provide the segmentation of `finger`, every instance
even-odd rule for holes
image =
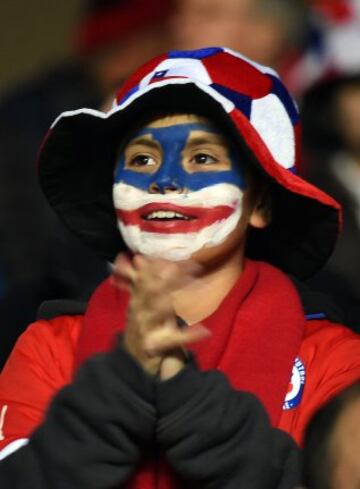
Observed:
[[[201,273],[202,267],[196,263],[189,260],[182,262],[176,263],[161,259],[135,254],[131,263],[132,268],[129,274],[128,263],[123,262],[124,257],[119,257],[118,263],[120,268],[117,272],[120,276],[120,280],[124,278],[124,274],[131,283],[133,293],[136,291],[142,294],[147,294],[153,300],[156,296],[170,293],[193,282],[197,274]],[[122,284],[120,281],[119,285],[121,288]]]
[[[138,270],[143,268],[147,266],[150,262],[151,264],[151,259],[150,257],[146,257],[142,255],[138,254],[135,254],[133,257],[133,264],[134,268]]]
[[[161,278],[164,278],[183,275],[184,276],[195,277],[200,276],[203,270],[203,266],[193,260],[185,260],[177,262],[151,257],[145,257],[141,255],[134,255],[134,266],[138,269],[143,268]]]
[[[131,286],[129,282],[130,281],[125,280],[118,276],[116,277],[113,275],[112,274],[109,278],[110,284],[122,290],[124,290],[128,292],[131,290]]]
[[[159,262],[155,267],[155,264],[141,271],[139,275],[139,286],[155,294],[166,293],[168,294],[181,288],[187,285],[191,282],[195,280],[195,278],[189,275],[182,270],[178,264]]]
[[[158,354],[178,348],[183,348],[185,345],[203,340],[211,336],[210,330],[200,324],[190,326],[190,327],[185,330],[181,330],[171,327],[163,327],[149,332],[144,342],[145,349],[149,355],[153,355]]]
[[[176,349],[163,358],[161,362],[159,372],[159,376],[162,381],[166,380],[174,376],[179,372],[180,372],[185,365],[186,361],[186,356],[182,349]]]
[[[156,263],[156,269],[160,277],[171,282],[179,283],[183,283],[192,280],[200,275],[203,269],[201,265],[195,262],[190,260],[178,262],[170,262],[162,260],[158,260],[158,263]]]
[[[134,282],[134,284],[138,290],[153,294],[158,294],[166,292],[171,288],[172,282],[177,281],[177,277],[179,273],[177,265],[167,261],[139,255],[135,255],[132,262],[132,271]]]
[[[145,334],[147,331],[161,328],[166,322],[170,322],[174,316],[174,313],[172,308],[165,304],[156,307],[154,306],[147,306],[144,300],[131,300],[129,309],[128,310],[128,324]]]
[[[131,260],[128,256],[124,254],[117,255],[117,257],[112,267],[112,273],[115,280],[126,280],[132,282],[136,281],[137,277],[137,272],[134,267]]]

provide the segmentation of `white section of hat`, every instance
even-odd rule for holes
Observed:
[[[251,108],[251,113],[250,122],[256,130],[269,150],[276,162],[287,169],[293,167],[295,163],[295,137],[293,125],[285,108],[277,96],[273,94],[269,94],[262,98],[253,100]]]
[[[151,80],[157,72],[167,72],[163,75],[167,78],[172,77],[186,77],[208,85],[212,84],[212,80],[204,65],[201,60],[184,58],[171,58],[163,61],[150,73],[142,79],[139,85],[140,89],[148,85]]]

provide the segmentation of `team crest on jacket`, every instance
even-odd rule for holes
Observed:
[[[294,408],[298,406],[301,400],[303,393],[304,386],[306,377],[306,373],[304,365],[302,361],[298,358],[296,358],[292,371],[292,375],[288,390],[285,399],[283,406],[283,410],[289,410]]]

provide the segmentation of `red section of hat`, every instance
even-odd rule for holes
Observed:
[[[263,97],[270,93],[272,85],[271,79],[263,74],[249,63],[228,53],[223,52],[201,59],[214,83],[222,85],[230,89],[255,99]]]
[[[300,121],[294,125],[295,141],[295,166],[298,174],[301,173],[302,152],[302,147],[301,143],[302,135],[302,127]]]
[[[239,110],[235,109],[229,114],[247,145],[255,155],[258,161],[267,173],[272,177],[283,187],[291,192],[311,198],[325,205],[336,209],[339,213],[339,223],[341,226],[341,209],[339,204],[330,196],[308,182],[293,174],[276,162],[267,146],[258,133],[245,116]]]

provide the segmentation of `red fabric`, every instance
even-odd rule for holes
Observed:
[[[60,316],[48,321],[41,320],[30,326],[20,337],[0,377],[0,412],[6,412],[0,427],[0,451],[14,440],[28,437],[41,422],[51,399],[62,387],[71,381],[74,368],[74,358],[84,320],[84,316]],[[300,403],[295,408],[282,412],[277,426],[291,434],[301,444],[306,424],[316,410],[345,387],[360,379],[360,336],[343,326],[331,323],[327,320],[307,321],[300,348],[296,355],[303,362],[306,372],[305,388]],[[137,486],[146,489],[154,487],[158,489],[167,489],[168,478],[162,474],[169,468],[162,465],[155,471],[147,471],[146,479],[142,487],[140,483],[145,477],[144,473],[136,475]],[[286,305],[287,297],[282,295],[280,290],[278,309],[273,311],[272,320],[281,319],[283,313],[282,304]],[[273,387],[271,371],[270,373],[269,391]],[[251,287],[243,301],[251,297]],[[271,296],[268,300],[273,299],[271,282]],[[222,365],[226,363],[224,353]]]
[[[74,357],[78,342],[79,334],[83,325],[83,316],[60,316],[48,321],[41,320],[33,324],[21,335],[0,376],[0,412],[7,406],[6,413],[0,427],[0,450],[16,439],[28,437],[43,419],[49,402],[59,389],[71,381],[74,368]],[[305,389],[299,405],[287,411],[283,411],[277,426],[291,434],[300,444],[308,420],[319,407],[345,387],[360,379],[360,336],[343,326],[325,320],[307,321],[304,337],[297,355],[304,364],[306,371]]]
[[[149,2],[148,0],[134,0],[126,5],[120,2],[120,5],[102,9],[100,9],[85,17],[83,21],[79,23],[75,32],[73,41],[76,51],[82,54],[88,54],[98,49],[115,42],[129,37],[146,28],[152,27],[166,18],[171,9],[171,2],[168,0],[158,0]]]
[[[210,338],[191,347],[197,358],[200,368],[204,370],[217,369],[225,373],[235,388],[252,392],[260,399],[266,408],[272,422],[276,426],[280,418],[283,401],[285,397],[294,360],[300,346],[305,322],[302,309],[297,293],[288,278],[281,272],[268,264],[246,260],[245,267],[241,277],[216,311],[202,322],[213,333]],[[129,298],[128,294],[115,288],[108,279],[96,291],[89,304],[78,346],[75,363],[77,367],[94,353],[108,350],[112,345],[117,333],[125,328],[126,312]],[[164,489],[176,487],[176,483],[166,465],[161,460],[160,465],[143,467],[128,486],[132,489],[149,489],[154,487]],[[161,474],[155,485],[156,473]]]
[[[268,95],[271,89],[272,83],[271,79],[264,75],[259,77],[259,70],[254,67],[249,63],[228,53],[224,52],[216,55],[203,58],[202,62],[205,66],[213,82],[224,86],[242,94],[246,95],[254,99],[260,98]],[[234,76],[234,73],[240,73],[241,69],[241,76]],[[220,64],[221,70],[218,69]]]
[[[303,149],[301,144],[295,144],[295,165],[297,174],[300,174],[300,170],[302,162],[303,162],[302,153]],[[302,141],[302,126],[299,120],[294,126],[294,134],[296,141]]]
[[[330,324],[325,320],[317,320],[308,322],[305,336],[297,356],[304,363],[306,374],[305,386],[299,406],[283,412],[278,427],[291,434],[301,446],[306,427],[312,416],[321,406],[346,387],[360,379],[360,336],[349,329],[340,324]]]
[[[241,277],[216,311],[202,322],[212,333],[212,337],[189,347],[196,355],[200,368],[204,370],[216,368],[227,374],[235,388],[254,392],[265,406],[274,425],[278,423],[294,359],[299,349],[305,321],[298,294],[289,280],[283,273],[268,264],[246,260],[244,270]],[[94,353],[106,351],[112,347],[116,334],[124,329],[126,322],[126,313],[129,297],[127,293],[113,286],[110,280],[106,280],[97,290],[90,301],[76,353],[75,366],[77,367]]]
[[[283,187],[294,193],[311,198],[335,209],[339,212],[339,219],[341,224],[341,207],[333,198],[311,184],[276,163],[268,148],[262,140],[257,132],[244,115],[239,110],[234,109],[229,115],[242,135],[247,145],[255,155],[260,162],[266,172],[278,183]],[[296,136],[300,135],[299,131],[295,131]],[[297,160],[294,165],[298,166]]]
[[[82,316],[62,316],[50,322],[41,320],[31,325],[27,329],[19,338],[0,376],[0,411],[7,405],[6,414],[0,427],[0,450],[15,440],[29,437],[34,428],[41,423],[52,398],[57,391],[70,381],[74,370],[74,356],[77,343],[82,324]]]

